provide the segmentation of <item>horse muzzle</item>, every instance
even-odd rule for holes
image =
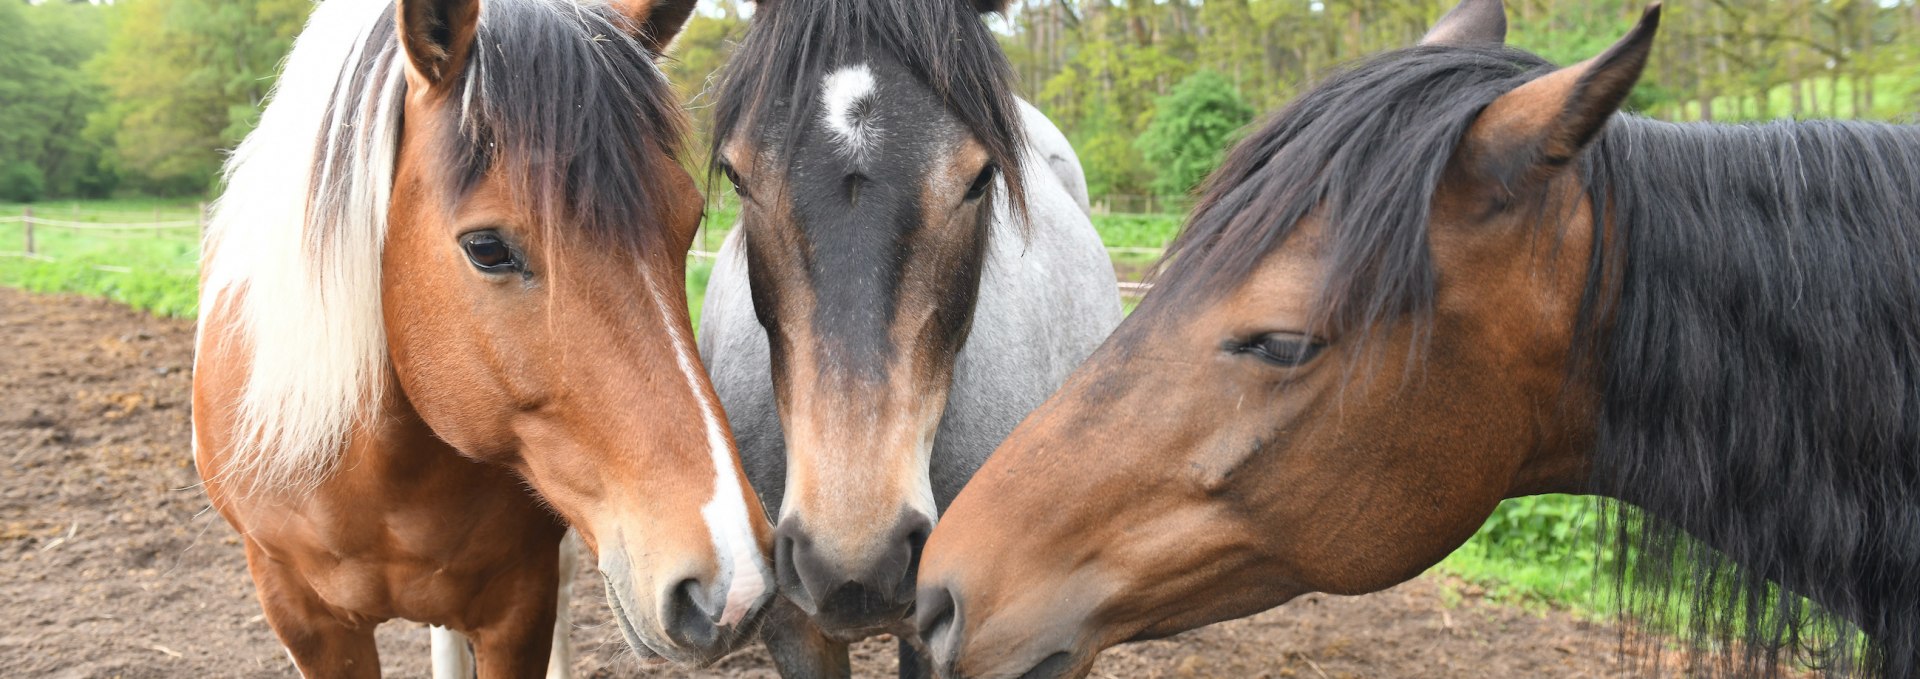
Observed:
[[[906,618],[914,603],[914,586],[920,558],[933,522],[918,511],[907,510],[870,550],[875,556],[863,559],[842,558],[824,547],[799,517],[783,520],[775,530],[775,565],[780,591],[827,633],[890,628]]]
[[[917,599],[916,625],[940,675],[949,679],[1069,679],[1086,676],[1090,670],[1095,651],[1080,644],[1082,626],[1077,616],[1062,615],[1049,620],[977,620],[969,629],[964,600],[952,586],[936,586],[920,589]],[[995,634],[994,629],[1015,631],[1006,635]]]

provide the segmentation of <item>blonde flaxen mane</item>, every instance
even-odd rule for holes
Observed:
[[[201,299],[203,339],[245,353],[248,379],[239,398],[225,479],[252,490],[309,490],[329,476],[352,428],[379,402],[387,358],[380,300],[380,267],[405,85],[389,0],[329,0],[318,5],[295,45],[258,127],[239,145],[225,168],[226,189],[215,205],[205,237]],[[233,320],[228,333],[206,338],[204,322],[218,309]]]

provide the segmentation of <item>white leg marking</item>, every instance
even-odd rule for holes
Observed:
[[[557,610],[553,634],[553,643],[546,675],[547,679],[571,679],[571,651],[569,637],[571,628],[570,601],[571,589],[578,556],[577,533],[570,529],[560,545],[559,574]]]
[[[471,643],[466,637],[458,632],[438,626],[430,626],[430,641],[433,679],[474,679],[476,672]]]

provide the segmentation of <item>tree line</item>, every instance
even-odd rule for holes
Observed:
[[[1192,187],[1193,175],[1166,176],[1169,165],[1148,151],[1158,143],[1153,127],[1180,99],[1182,81],[1224,79],[1254,110],[1271,111],[1345,62],[1365,55],[1413,44],[1453,2],[1389,0],[1021,0],[1004,41],[1030,98],[1060,123],[1077,146],[1095,193],[1162,191]],[[1920,107],[1920,7],[1916,0],[1668,0],[1650,71],[1628,105],[1643,114],[1674,120],[1746,121],[1782,117],[1912,119]],[[1508,0],[1509,42],[1564,66],[1598,54],[1629,29],[1649,0]]]
[[[1075,144],[1095,194],[1184,195],[1211,169],[1239,129],[1353,58],[1414,43],[1451,0],[1016,0],[1007,15],[991,18],[1017,73],[1022,94],[1052,117]],[[40,5],[0,0],[0,200],[140,194],[197,195],[214,189],[224,152],[251,130],[281,61],[312,6],[311,0],[121,0],[111,5],[51,1]],[[1742,121],[1786,116],[1909,119],[1920,109],[1920,0],[1670,0],[1654,60],[1629,105],[1644,114],[1679,120]],[[1565,65],[1597,54],[1629,27],[1645,0],[1509,0],[1510,43]],[[752,7],[738,0],[712,0],[696,15],[674,48],[667,70],[703,131],[710,81],[744,31]]]

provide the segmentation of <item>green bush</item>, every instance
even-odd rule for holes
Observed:
[[[1548,495],[1512,499],[1502,502],[1473,537],[1440,564],[1440,569],[1489,587],[1497,596],[1556,604],[1597,615],[1615,610],[1612,591],[1613,556],[1595,531],[1606,501],[1584,496]]]
[[[30,203],[40,200],[45,195],[46,181],[43,173],[36,165],[22,161],[13,163],[0,170],[0,200],[13,202]]]
[[[1218,73],[1202,70],[1181,80],[1168,95],[1158,100],[1153,120],[1134,143],[1149,167],[1154,168],[1153,190],[1162,195],[1187,194],[1216,168],[1239,130],[1252,120],[1255,113],[1232,83]]]

